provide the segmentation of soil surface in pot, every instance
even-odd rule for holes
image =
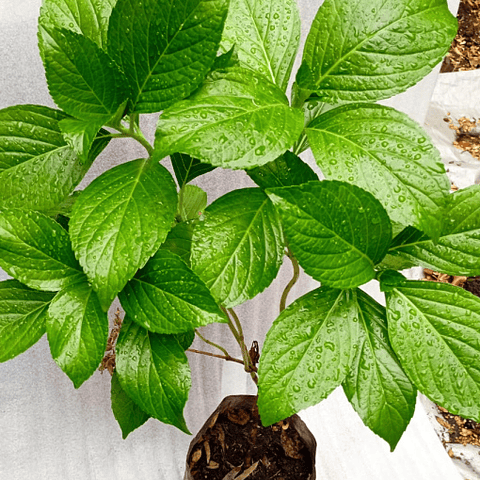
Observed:
[[[311,461],[309,452],[297,432],[290,424],[288,419],[268,427],[262,427],[256,406],[252,409],[233,408],[217,415],[213,418],[206,432],[200,439],[191,452],[188,462],[193,478],[199,480],[307,480],[311,473]]]

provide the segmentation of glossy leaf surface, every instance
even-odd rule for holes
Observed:
[[[160,117],[157,128],[155,146],[157,158],[160,159],[174,152],[183,152],[215,166],[233,169],[251,168],[273,161],[293,145],[303,129],[303,116],[300,110],[291,108],[283,92],[264,78],[247,69],[232,68],[227,70],[212,72],[198,91],[188,99],[177,103],[165,111]]]
[[[49,304],[55,294],[30,289],[16,280],[7,280],[0,282],[0,362],[4,362],[24,352],[39,340],[45,332],[46,315]]]
[[[50,94],[57,105],[68,114],[81,119],[88,119],[92,118],[101,123],[108,123],[109,119],[114,116],[121,104],[131,95],[124,75],[107,54],[98,47],[96,43],[88,38],[66,29],[46,28],[40,26],[40,41],[44,54],[45,71]]]
[[[165,241],[161,246],[161,248],[170,251],[180,257],[184,261],[186,265],[190,266],[190,256],[193,233],[195,225],[195,222],[192,221],[188,222],[183,222],[178,224],[169,232]]]
[[[212,165],[200,162],[200,161],[186,154],[177,153],[173,153],[170,158],[178,184],[180,188],[199,176],[209,172],[215,169]]]
[[[70,235],[73,247],[81,265],[97,292],[103,308],[107,310],[116,295],[134,275],[138,269],[142,267],[165,239],[172,223],[176,209],[177,197],[174,181],[168,171],[157,163],[142,159],[138,159],[112,168],[93,181],[81,194],[74,206],[70,224]]]
[[[382,204],[392,220],[405,225],[413,225],[434,238],[438,238],[442,227],[443,213],[450,186],[440,155],[423,129],[406,115],[394,109],[378,105],[368,105],[355,104],[334,109],[318,117],[307,126],[308,140],[317,162],[327,179],[348,181],[372,193]]]
[[[141,2],[129,0],[118,0],[111,16],[108,35],[108,51],[127,76],[133,92],[134,111],[140,113],[149,113],[161,111],[176,101],[186,97],[196,89],[212,66],[216,56],[228,8],[228,0],[145,0]]]
[[[355,302],[351,292],[322,287],[305,295],[290,305],[275,321],[267,334],[259,364],[259,391],[258,406],[263,425],[270,425],[321,401],[343,382],[355,352],[354,344],[358,342],[358,316]]]
[[[89,153],[93,143],[103,124],[101,121],[96,122],[91,120],[80,120],[72,118],[67,118],[60,121],[59,126],[64,136],[64,138],[68,144],[83,162],[87,161]]]
[[[103,312],[99,301],[91,286],[86,282],[81,282],[70,286],[59,292],[52,301],[48,309],[47,324],[47,335],[52,356],[56,363],[68,376],[74,384],[75,388],[79,388],[97,369],[104,355],[107,342],[109,324],[107,314]]]
[[[247,173],[254,182],[263,189],[274,187],[278,187],[296,185],[314,180],[318,180],[318,177],[308,164],[302,161],[298,156],[291,152],[287,151],[275,160],[259,167],[248,170]]]
[[[35,212],[28,212],[17,209],[0,209],[0,267],[13,277],[32,288],[48,291],[57,291],[68,285],[80,281],[85,278],[72,250],[68,233],[54,220],[42,214]]]
[[[195,185],[185,185],[182,193],[181,194],[182,202],[179,206],[178,213],[184,222],[200,218],[207,205],[208,200],[207,197],[207,193],[199,187]]]
[[[40,12],[39,24],[49,28],[62,28],[67,29],[84,36],[95,42],[99,47],[105,49],[107,41],[107,32],[109,19],[112,9],[117,0],[104,0],[97,2],[90,0],[44,0]]]
[[[174,336],[157,334],[149,332],[134,322],[130,321],[127,316],[124,320],[117,344],[116,351],[116,367],[121,387],[135,402],[144,411],[151,416],[165,423],[173,425],[189,434],[183,415],[183,410],[188,397],[191,384],[189,364],[183,348]]]
[[[269,189],[267,192],[281,216],[287,241],[296,258],[307,274],[326,285],[333,287],[346,289],[356,287],[374,278],[374,265],[384,257],[391,239],[391,227],[389,219],[381,204],[369,193],[353,185],[335,181],[313,181],[302,185]]]
[[[125,439],[133,431],[145,423],[150,417],[147,413],[142,410],[128,395],[122,388],[118,379],[118,374],[115,372],[112,377],[111,384],[111,407],[115,417],[122,431],[122,438]]]
[[[125,287],[119,296],[123,307],[129,317],[149,331],[167,334],[180,333],[216,322],[226,322],[227,320],[205,285],[178,256],[164,249],[160,249]]]
[[[370,0],[367,9],[363,0],[326,0],[320,8],[314,20],[305,45],[303,59],[311,72],[311,78],[297,76],[297,81],[301,86],[316,92],[326,103],[336,103],[342,100],[353,102],[358,101],[373,101],[390,97],[405,90],[419,81],[439,63],[448,50],[457,30],[457,22],[444,0],[434,0],[426,2],[412,2],[408,0]]]
[[[53,208],[64,200],[81,180],[93,160],[108,143],[108,139],[95,141],[87,162],[81,160],[63,138],[59,123],[66,118],[62,112],[47,107],[32,105],[20,105],[0,110],[0,185],[0,205],[8,207],[19,207],[30,210],[45,211]]]
[[[389,338],[405,372],[420,391],[432,400],[445,408],[450,412],[476,421],[480,421],[480,404],[478,400],[480,392],[480,373],[478,367],[480,359],[480,299],[459,287],[448,284],[424,281],[415,281],[399,280],[386,293]]]
[[[477,212],[480,207],[480,185],[474,185],[455,192],[451,195],[451,200],[445,213],[444,226],[439,240],[435,243],[420,232],[412,228],[406,230],[398,240],[397,245],[392,246],[391,251],[398,254],[405,259],[426,267],[452,275],[460,275],[473,276],[480,275],[480,217]]]
[[[365,424],[374,432],[388,442],[392,451],[400,439],[414,413],[417,392],[402,369],[388,339],[385,308],[379,304],[367,294],[358,289],[354,293],[359,324],[359,336],[350,370],[343,384],[344,390],[348,399]]]
[[[284,91],[287,87],[299,43],[300,33],[300,18],[296,0],[236,0],[231,3],[222,39],[222,46],[226,51],[234,46],[239,59],[242,64],[262,74]]]
[[[193,234],[191,256],[192,269],[205,283],[218,303],[228,307],[232,307],[252,298],[270,285],[277,275],[284,253],[284,246],[282,228],[277,213],[267,196],[260,189],[251,188],[231,191],[207,207],[204,220],[197,223]]]

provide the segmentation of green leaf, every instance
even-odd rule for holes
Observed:
[[[63,134],[65,140],[79,157],[84,162],[88,160],[88,156],[93,143],[103,124],[103,122],[95,122],[90,119],[86,120],[80,120],[72,118],[67,118],[59,122],[59,127]]]
[[[111,58],[90,39],[66,29],[46,28],[40,25],[40,40],[44,53],[45,71],[50,94],[57,105],[70,115],[84,120],[93,119],[96,124],[105,124],[116,114],[119,107],[131,95],[125,76],[113,62]]]
[[[219,198],[206,209],[204,220],[197,223],[193,235],[191,255],[192,269],[205,283],[218,303],[228,308],[242,303],[263,291],[276,278],[284,253],[284,242],[280,221],[272,204],[266,195],[258,188],[246,188],[232,191]]]
[[[165,111],[159,118],[155,142],[156,156],[159,160],[174,152],[186,153],[204,162],[230,169],[249,168],[267,163],[274,160],[292,146],[298,138],[303,128],[303,116],[301,110],[291,108],[283,92],[264,78],[247,69],[233,68],[226,70],[212,72],[198,91],[188,99],[177,103]]]
[[[187,221],[197,219],[201,216],[207,204],[207,193],[199,187],[192,185],[185,185],[182,194],[181,192],[182,200],[181,205],[179,205],[179,214],[183,221]]]
[[[263,189],[274,187],[297,185],[313,180],[318,180],[318,177],[308,164],[302,161],[298,156],[291,152],[287,151],[275,160],[259,167],[247,170],[247,173],[254,182]]]
[[[420,391],[432,400],[445,408],[450,412],[480,422],[480,372],[478,367],[480,359],[480,299],[459,287],[448,284],[424,281],[409,281],[405,281],[386,293],[389,338],[405,372]]]
[[[120,301],[128,316],[149,331],[166,334],[180,333],[216,322],[226,323],[227,319],[216,303],[208,289],[196,274],[192,272],[178,256],[164,249],[160,249],[125,287],[119,295]]]
[[[57,223],[52,219],[37,212],[27,212],[17,209],[0,209],[0,267],[13,277],[32,288],[48,291],[57,291],[68,285],[83,280],[85,276],[76,260],[70,244],[68,233]]]
[[[450,184],[439,153],[424,130],[406,115],[391,108],[378,105],[368,105],[354,104],[331,110],[315,119],[306,129],[309,142],[317,162],[327,179],[348,181],[372,193],[382,204],[392,220],[405,225],[413,225],[426,233],[433,238],[438,238],[442,226],[443,212],[450,188]]]
[[[75,204],[70,222],[70,235],[75,253],[87,276],[97,292],[102,306],[106,311],[116,295],[159,247],[165,239],[170,228],[176,211],[177,195],[173,179],[167,170],[158,163],[143,159],[138,159],[112,168],[93,181],[82,193]]]
[[[107,41],[107,32],[109,19],[112,9],[117,0],[103,0],[99,2],[94,2],[91,0],[44,0],[40,12],[39,24],[49,29],[54,28],[62,28],[67,29],[84,36],[95,42],[99,48],[105,49]]]
[[[187,266],[190,266],[190,256],[193,233],[196,222],[191,221],[189,222],[183,222],[178,224],[169,232],[165,241],[160,248],[165,249],[175,254],[181,258]]]
[[[391,227],[389,219],[381,204],[369,193],[353,185],[336,181],[313,181],[302,185],[269,189],[267,192],[281,216],[287,241],[296,258],[307,274],[326,285],[333,287],[346,289],[355,287],[367,282],[375,276],[374,265],[382,260],[388,248],[391,238]]]
[[[232,67],[239,66],[239,61],[237,53],[234,45],[228,51],[224,53],[216,56],[212,69],[212,70],[216,70],[225,69]]]
[[[25,351],[33,345],[42,337],[46,330],[45,326],[46,314],[49,304],[55,294],[33,290],[14,280],[7,280],[0,282],[0,362],[4,362],[15,357]]]
[[[86,281],[69,286],[57,294],[49,306],[47,320],[47,335],[52,356],[56,363],[68,376],[74,384],[75,388],[79,388],[97,369],[104,355],[107,342],[109,327],[108,317],[102,310],[100,303],[91,286]]]
[[[480,207],[480,185],[473,185],[453,193],[444,215],[444,227],[438,242],[434,242],[417,230],[409,228],[398,239],[397,244],[392,246],[391,253],[398,255],[402,258],[431,269],[452,275],[460,275],[473,276],[480,275],[480,217],[477,212]]]
[[[62,217],[70,218],[74,203],[75,203],[81,193],[81,190],[77,190],[67,197],[63,202],[59,204],[55,207],[47,211],[43,212],[46,215],[53,217],[64,216]],[[60,221],[56,217],[57,222]]]
[[[128,395],[122,388],[118,378],[118,374],[115,372],[112,377],[111,382],[111,407],[115,417],[122,431],[122,438],[125,439],[133,431],[145,423],[150,417],[147,413],[142,410]]]
[[[345,393],[350,402],[365,424],[374,432],[389,443],[391,450],[394,450],[414,413],[416,397],[416,390],[402,369],[388,339],[385,308],[379,304],[367,294],[357,288],[354,295],[359,321],[359,337],[350,371],[343,384]]]
[[[187,358],[183,348],[174,336],[157,334],[148,331],[125,317],[116,347],[116,369],[122,389],[134,400],[141,409],[151,416],[165,423],[173,425],[186,433],[190,433],[186,425],[183,415],[183,410],[186,403],[191,385],[190,370]]]
[[[59,127],[59,122],[67,118],[62,112],[45,107],[33,105],[20,105],[0,110],[0,186],[0,205],[7,207],[19,207],[29,210],[46,211],[61,203],[82,179],[94,159],[108,143],[108,138],[99,139],[95,141],[87,162],[82,161],[65,141]]]
[[[298,48],[300,36],[300,19],[297,4],[294,0],[236,0],[231,3],[222,39],[222,46],[226,51],[234,46],[240,61],[243,65],[252,69],[262,74],[284,91],[286,90]]]
[[[270,425],[321,401],[343,382],[355,352],[355,345],[358,341],[358,316],[356,303],[352,292],[321,287],[305,295],[290,305],[275,321],[267,334],[260,361],[259,372],[258,408],[263,425]]]
[[[306,75],[296,78],[301,86],[313,90],[325,101],[332,104],[342,100],[351,101],[373,101],[390,97],[404,91],[427,75],[442,59],[448,50],[457,30],[457,21],[451,13],[445,0],[433,0],[426,2],[412,2],[408,0],[371,0],[366,8],[363,0],[325,0],[315,18],[305,44],[303,59],[311,71],[311,79]]]
[[[200,161],[185,154],[177,153],[173,153],[170,158],[178,184],[180,188],[194,179],[199,176],[209,172],[215,169],[215,167],[209,164],[199,162]]]
[[[128,0],[118,0],[111,16],[108,35],[108,49],[110,54],[126,74],[133,91],[134,112],[149,113],[161,111],[176,101],[190,95],[200,84],[214,63],[228,9],[229,0],[145,0],[141,2]]]

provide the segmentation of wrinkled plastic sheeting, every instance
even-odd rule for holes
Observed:
[[[469,152],[462,151],[453,146],[456,135],[455,131],[449,127],[450,123],[445,120],[450,118],[453,123],[458,125],[458,120],[463,117],[473,120],[480,120],[480,70],[439,74],[437,82],[427,114],[425,124],[425,128],[433,140],[440,153],[450,179],[458,188],[464,188],[471,185],[480,183],[480,161],[472,156]],[[477,127],[477,133],[480,133],[480,123]]]

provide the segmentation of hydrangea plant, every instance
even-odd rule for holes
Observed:
[[[17,105],[0,111],[0,267],[13,278],[0,283],[0,361],[6,361],[27,350],[46,333],[53,358],[78,389],[95,371],[103,359],[109,334],[108,310],[117,295],[126,314],[118,337],[111,406],[125,436],[151,417],[189,432],[183,414],[191,383],[187,354],[198,328],[215,322],[226,323],[241,347],[245,369],[258,384],[258,404],[262,422],[267,426],[322,400],[340,385],[365,424],[394,448],[413,414],[417,389],[450,411],[480,421],[480,299],[452,285],[407,280],[399,271],[416,264],[454,275],[480,275],[480,189],[478,185],[453,193],[439,154],[421,126],[397,110],[375,103],[406,90],[425,76],[445,55],[458,27],[444,0],[327,0],[319,7],[304,46],[301,67],[291,76],[300,40],[300,18],[295,0],[44,0],[38,24],[38,42],[49,90],[58,110],[38,105]],[[280,300],[281,310],[262,346],[259,365],[244,343],[241,324],[233,308],[261,293],[274,280],[286,256],[293,262],[295,275]],[[128,136],[145,147],[145,156],[108,169],[81,191],[76,188],[107,144]],[[207,206],[206,193],[190,182],[216,168],[245,170],[258,187],[232,190]],[[322,284],[286,307],[287,294],[300,270]],[[149,144],[140,128],[140,115],[159,113],[155,141]],[[375,278],[387,296],[385,308],[359,287]],[[324,181],[300,156],[311,148]]]

